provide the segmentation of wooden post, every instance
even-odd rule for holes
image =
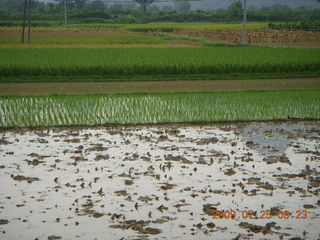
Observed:
[[[247,45],[247,31],[246,27],[247,19],[247,7],[246,0],[243,0],[243,28],[242,39],[242,43],[243,45]]]
[[[31,7],[32,2],[31,1],[33,0],[29,0],[29,4],[28,15],[28,44],[30,44],[31,38],[31,11],[32,5]]]
[[[25,0],[24,3],[24,11],[23,20],[22,31],[21,42],[23,45],[24,41],[25,33],[26,17],[27,5],[27,0]]]

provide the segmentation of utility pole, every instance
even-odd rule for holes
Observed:
[[[64,23],[66,29],[67,27],[67,2],[68,1],[64,0]]]
[[[24,41],[25,33],[26,17],[27,4],[27,0],[24,0],[24,11],[23,20],[22,31],[21,42],[23,45]]]
[[[243,45],[247,45],[247,31],[246,27],[247,19],[247,5],[246,0],[243,0],[243,28],[242,39],[242,43]]]
[[[30,44],[31,32],[31,10],[32,6],[31,3],[32,5],[32,0],[29,0],[28,19],[28,44]]]

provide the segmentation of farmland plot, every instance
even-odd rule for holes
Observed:
[[[243,47],[215,47],[211,48],[135,48],[123,49],[119,48],[93,49],[77,49],[73,48],[67,49],[55,48],[43,49],[0,49],[0,70],[1,80],[5,77],[34,76],[40,76],[44,79],[48,76],[105,76],[105,80],[115,76],[133,76],[137,75],[152,76],[161,75],[165,76],[180,75],[209,74],[213,77],[218,74],[251,74],[263,74],[267,76],[271,74],[298,73],[311,73],[318,74],[320,67],[320,51],[308,49],[282,49]]]
[[[319,162],[320,158],[319,151],[319,121],[309,122],[288,122],[211,125],[141,126],[85,128],[55,128],[2,130],[0,144],[1,215],[0,236],[9,239],[78,239],[234,239],[289,239],[293,237],[303,237],[303,239],[318,239],[319,213]],[[218,210],[233,211],[234,219],[227,217],[212,219]]]

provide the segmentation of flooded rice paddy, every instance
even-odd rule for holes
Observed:
[[[0,239],[186,239],[318,239],[320,222],[320,163],[320,121],[291,121],[287,122],[273,122],[233,124],[189,125],[171,125],[71,128],[49,128],[1,130],[0,147]]]

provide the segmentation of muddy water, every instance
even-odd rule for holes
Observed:
[[[0,141],[0,239],[233,239],[289,239],[297,236],[303,239],[319,239],[320,215],[319,211],[320,171],[320,121],[313,122],[250,123],[246,124],[211,125],[144,126],[81,128],[56,128],[29,130],[2,130]],[[214,210],[233,210],[236,215],[234,219],[224,217],[213,220]],[[271,211],[270,219],[263,219],[263,212]],[[293,214],[286,219],[282,217],[285,210]]]

